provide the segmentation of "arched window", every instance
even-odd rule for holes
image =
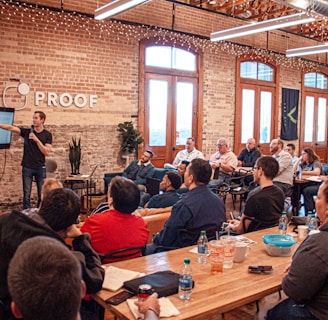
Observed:
[[[170,45],[160,46],[151,41],[143,41],[140,46],[140,71],[139,112],[139,126],[144,135],[145,140],[144,143],[145,147],[153,150],[155,154],[153,162],[156,166],[161,167],[166,163],[172,163],[177,152],[185,148],[186,139],[193,136],[196,140],[196,147],[201,150],[201,128],[202,118],[199,114],[202,107],[199,98],[199,55],[192,51]]]
[[[303,75],[302,95],[303,99],[302,102],[301,131],[301,139],[300,148],[310,147],[315,150],[315,151],[324,162],[327,162],[327,106],[328,102],[327,81],[327,75],[322,72],[308,72]]]
[[[254,137],[256,141],[261,147],[261,152],[265,154],[269,154],[269,145],[271,140],[275,137],[277,130],[276,118],[272,115],[276,114],[276,104],[277,72],[276,68],[272,65],[267,64],[260,61],[252,61],[240,59],[237,62],[236,94],[235,152],[237,155],[245,146],[248,138]]]

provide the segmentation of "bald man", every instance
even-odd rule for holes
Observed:
[[[255,164],[257,159],[261,156],[261,154],[258,148],[256,148],[256,142],[254,138],[249,138],[246,144],[246,148],[242,150],[239,156],[237,157],[238,161],[238,166],[241,167],[254,167]]]

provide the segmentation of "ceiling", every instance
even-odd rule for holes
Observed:
[[[294,4],[298,1],[302,1],[305,9],[311,9],[310,11],[316,16],[316,21],[311,23],[295,26],[284,29],[284,30],[315,40],[322,42],[328,41],[328,1],[324,0],[249,0],[180,0],[178,1],[169,1],[172,2],[182,4],[205,10],[222,14],[250,22],[257,22],[267,20],[297,13],[302,11],[299,7],[297,8]]]

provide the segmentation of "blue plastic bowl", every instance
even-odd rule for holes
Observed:
[[[278,234],[269,234],[262,236],[262,237],[266,251],[271,256],[290,256],[293,252],[295,247],[296,241],[294,238],[288,235]]]

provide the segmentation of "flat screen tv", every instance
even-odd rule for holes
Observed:
[[[7,124],[12,125],[14,120],[14,113],[15,109],[13,108],[6,108],[0,107],[0,124]],[[11,140],[12,132],[7,130],[0,129],[0,149],[6,149],[10,148],[10,144]]]

